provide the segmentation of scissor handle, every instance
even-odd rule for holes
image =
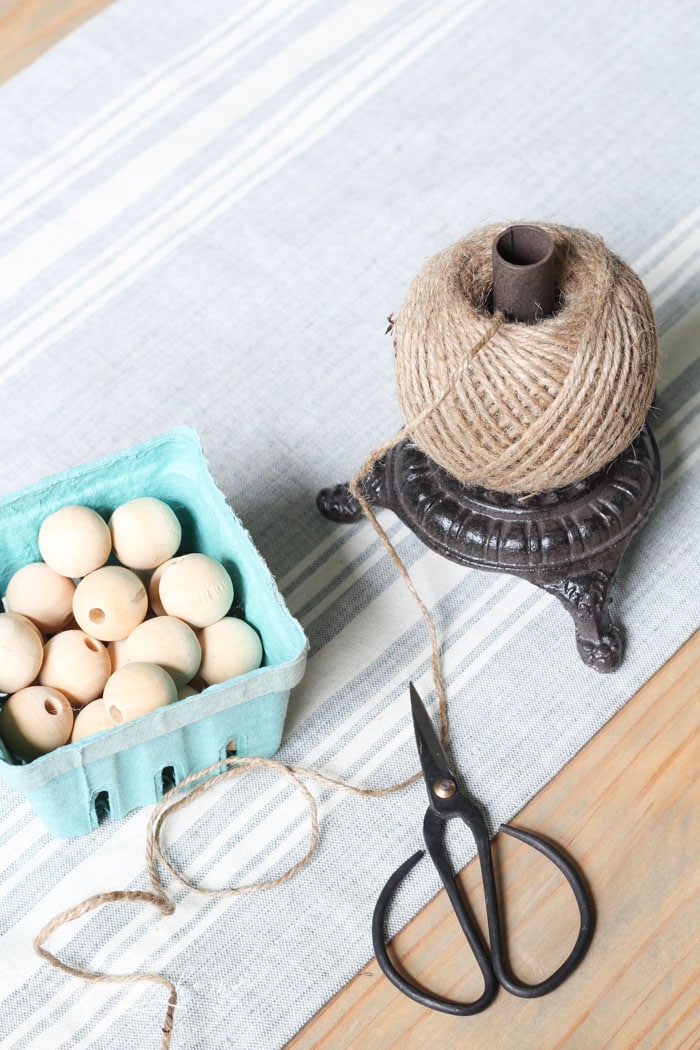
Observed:
[[[484,979],[484,993],[471,1003],[460,1003],[430,994],[412,983],[398,971],[389,958],[385,942],[385,918],[395,889],[424,855],[424,850],[418,851],[398,868],[387,882],[378,899],[373,916],[372,931],[374,951],[381,969],[391,982],[411,999],[427,1007],[454,1015],[467,1016],[481,1012],[493,1001],[499,984],[512,994],[526,999],[545,995],[560,985],[581,962],[591,942],[594,926],[594,909],[584,882],[568,859],[549,842],[532,833],[503,824],[499,830],[526,843],[548,858],[564,876],[572,889],[579,909],[580,925],[578,937],[567,959],[545,980],[532,985],[519,981],[512,973],[507,960],[489,837],[485,823],[468,799],[463,810],[456,798],[454,808],[448,817],[460,817],[472,832],[476,842],[484,891],[490,944],[490,954],[459,890],[444,845],[445,818],[428,809],[424,821],[424,837],[429,854],[437,870]]]
[[[594,928],[594,909],[585,883],[571,862],[551,843],[533,833],[502,824],[499,830],[522,841],[547,857],[564,876],[572,890],[579,910],[580,924],[578,936],[569,956],[555,971],[542,981],[535,984],[528,984],[516,979],[509,966],[502,925],[489,836],[483,817],[471,800],[459,795],[453,800],[449,810],[440,815],[431,808],[427,810],[424,821],[424,837],[428,851],[439,873],[462,924],[461,916],[455,901],[461,899],[444,846],[444,831],[446,819],[459,817],[471,831],[476,843],[481,872],[485,901],[490,945],[491,965],[499,984],[511,994],[525,998],[535,998],[549,993],[561,984],[581,962],[590,944]]]
[[[491,909],[495,914],[495,932],[491,928],[491,917],[489,916],[489,933],[493,968],[500,984],[512,994],[526,998],[535,998],[549,993],[559,986],[576,968],[585,956],[592,939],[595,923],[594,907],[585,883],[574,866],[563,853],[547,840],[531,832],[505,824],[500,826],[499,830],[523,842],[545,856],[565,877],[572,891],[578,907],[580,923],[578,935],[570,954],[556,970],[541,982],[529,984],[520,981],[513,975],[508,963],[503,941],[490,846],[487,841],[488,861],[484,865],[485,856],[479,851],[487,906],[487,917],[489,912],[489,896],[487,890],[486,865],[490,870],[492,903]]]
[[[489,956],[477,927],[465,907],[452,878],[449,883],[443,881],[462,928],[469,942],[484,979],[484,991],[478,999],[468,1003],[461,1003],[432,995],[410,982],[392,963],[388,954],[385,939],[385,918],[395,889],[425,854],[425,850],[419,850],[400,866],[388,880],[378,898],[373,915],[372,928],[373,947],[379,965],[385,975],[397,988],[414,1001],[426,1007],[457,1016],[469,1016],[483,1011],[494,999],[498,986]]]

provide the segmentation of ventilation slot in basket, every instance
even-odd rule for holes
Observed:
[[[177,781],[175,774],[175,770],[173,766],[167,766],[162,769],[161,776],[161,782],[162,794],[164,795],[176,785]]]
[[[101,824],[110,818],[110,808],[109,795],[107,791],[102,791],[97,793],[94,799],[94,809],[98,824]]]
[[[237,755],[237,742],[235,738],[227,743],[225,750],[225,757],[228,757]]]

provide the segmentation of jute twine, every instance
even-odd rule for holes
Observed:
[[[597,237],[583,230],[541,223],[555,242],[555,262],[561,301],[557,312],[535,324],[505,323],[494,333],[487,305],[492,282],[491,243],[505,226],[485,226],[430,259],[412,282],[393,327],[397,394],[403,418],[412,422],[408,429],[423,451],[459,481],[511,493],[535,493],[579,481],[610,463],[639,434],[651,405],[657,376],[658,343],[650,300],[638,276]],[[449,397],[427,416],[423,412],[470,354],[475,355],[470,368],[462,369]],[[486,344],[480,341],[491,330]]]
[[[490,281],[490,244],[502,227],[486,227],[429,261],[413,283],[394,325],[397,383],[406,425],[370,455],[348,485],[404,580],[428,629],[442,743],[448,743],[447,702],[436,627],[408,572],[365,496],[361,484],[384,454],[410,435],[455,477],[507,491],[532,492],[581,478],[607,463],[632,440],[644,422],[655,384],[657,347],[651,307],[640,280],[596,238],[580,230],[546,224],[555,239],[564,302],[557,316],[533,326],[514,325],[486,310]],[[359,796],[378,798],[403,790],[422,777],[420,772],[384,789],[355,786],[312,770],[265,759],[232,756],[186,778],[168,792],[154,808],[146,832],[146,864],[151,891],[118,890],[97,894],[54,917],[35,937],[34,950],[54,967],[70,975],[97,982],[154,983],[169,991],[161,1049],[170,1049],[178,993],[172,980],[158,973],[109,974],[80,969],[62,961],[44,945],[58,928],[108,903],[147,903],[163,915],[171,915],[176,907],[165,892],[160,867],[191,892],[212,897],[230,897],[283,885],[311,859],[318,841],[318,806],[303,778]],[[289,779],[306,801],[310,815],[309,845],[303,857],[277,878],[223,889],[204,888],[190,882],[165,858],[161,835],[167,817],[224,781],[256,768],[271,770]],[[584,432],[596,440],[596,452],[582,448]],[[576,333],[567,337],[567,326],[574,325]]]
[[[382,788],[367,788],[346,783],[309,769],[262,758],[231,756],[187,777],[172,789],[156,804],[147,827],[145,861],[152,890],[116,890],[96,894],[57,915],[39,931],[33,942],[36,953],[55,968],[69,975],[100,983],[152,983],[163,987],[169,992],[162,1032],[161,1050],[170,1050],[178,995],[175,984],[166,976],[153,972],[113,974],[81,969],[65,962],[45,947],[46,941],[62,926],[73,921],[106,904],[115,903],[145,903],[155,908],[163,916],[174,914],[175,904],[167,895],[160,872],[160,865],[182,886],[199,895],[224,898],[272,888],[284,884],[312,858],[318,842],[318,812],[316,800],[303,782],[302,777],[358,796],[379,798],[404,789],[421,777],[419,772],[399,783]],[[286,777],[300,793],[309,807],[310,821],[309,844],[303,857],[281,875],[268,880],[221,889],[202,887],[187,880],[165,856],[162,841],[163,827],[168,817],[224,781],[236,777],[253,769],[265,769]]]

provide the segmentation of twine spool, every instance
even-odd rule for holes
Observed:
[[[406,428],[423,451],[459,481],[510,493],[535,493],[577,482],[608,464],[635,438],[643,426],[653,397],[657,375],[658,343],[650,300],[638,276],[597,237],[582,230],[545,223],[537,225],[553,237],[560,300],[554,314],[530,325],[506,320],[496,326],[488,305],[492,283],[492,243],[504,226],[485,226],[430,259],[413,281],[393,326],[397,393]]]

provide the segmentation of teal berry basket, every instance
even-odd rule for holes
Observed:
[[[43,519],[64,505],[84,503],[107,518],[118,505],[137,496],[152,495],[168,503],[181,521],[183,537],[180,552],[200,551],[224,563],[234,583],[234,612],[240,612],[262,637],[264,655],[262,667],[115,728],[67,745],[27,763],[16,762],[0,740],[0,775],[24,796],[54,836],[62,838],[86,834],[103,818],[118,819],[137,807],[155,803],[170,786],[232,754],[271,757],[280,745],[290,689],[303,677],[308,646],[303,630],[287,609],[268,568],[210,474],[196,432],[183,426],[135,447],[44,480],[0,499],[0,585],[4,594],[11,575],[23,565],[40,559],[36,537]]]

